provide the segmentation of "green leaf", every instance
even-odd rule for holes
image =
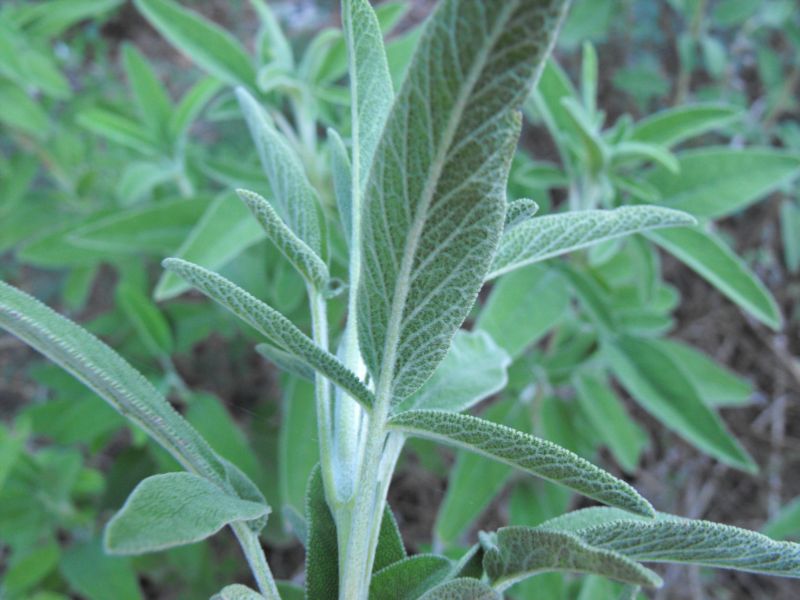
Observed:
[[[193,225],[209,207],[210,201],[204,198],[188,199],[181,199],[115,211],[108,215],[77,227],[68,234],[68,240],[76,246],[103,254],[128,255],[141,253],[161,255],[174,251],[183,241]]]
[[[620,553],[638,561],[683,563],[798,578],[800,574],[800,545],[789,542],[778,542],[758,533],[730,526],[705,521],[681,519],[667,515],[654,521],[622,520],[577,531],[576,535],[590,545]]]
[[[261,62],[265,64],[276,64],[291,71],[294,66],[294,58],[291,46],[273,12],[264,0],[251,0],[252,5],[258,14],[261,21],[256,47],[260,55]]]
[[[211,597],[211,600],[264,600],[264,597],[250,588],[240,584],[233,584],[225,587],[219,592]]]
[[[137,122],[129,118],[101,108],[90,108],[80,112],[77,116],[76,122],[86,129],[111,141],[146,155],[157,155],[163,150],[159,148],[157,139]]]
[[[121,509],[107,524],[104,534],[105,549],[112,554],[142,554],[191,543],[208,538],[228,524],[259,519],[268,515],[270,510],[266,504],[253,502],[228,494],[206,479],[191,473],[168,473],[148,477],[135,488]]]
[[[252,88],[255,83],[255,69],[248,55],[232,35],[193,11],[184,8],[170,0],[135,0],[136,7],[159,32],[177,48],[201,67],[230,85],[243,84]]]
[[[370,583],[369,594],[370,600],[414,600],[447,577],[452,568],[452,563],[445,557],[428,554],[420,554],[397,562],[374,574]]]
[[[468,578],[459,578],[438,585],[419,597],[419,600],[502,600],[502,596],[492,588],[476,579]]]
[[[336,525],[326,502],[320,467],[316,466],[312,472],[308,482],[305,513],[308,526],[308,539],[305,569],[305,597],[310,600],[337,600],[339,583],[338,546]]]
[[[305,512],[306,496],[310,475],[319,461],[318,435],[316,419],[315,392],[313,382],[291,378],[283,390],[281,406],[281,425],[279,436],[278,470],[281,500],[286,514],[287,510],[294,511],[301,521]]]
[[[719,104],[697,104],[666,109],[649,116],[635,124],[630,138],[635,141],[667,147],[671,147],[691,138],[716,129],[731,122],[740,114],[739,110],[733,107]]]
[[[31,35],[44,38],[53,38],[76,23],[91,17],[98,17],[102,14],[122,4],[122,0],[54,0],[49,2],[34,5],[29,16],[32,22],[28,25],[27,30]]]
[[[624,470],[629,473],[635,473],[637,468],[640,456],[648,441],[647,433],[631,419],[617,395],[604,383],[590,376],[578,374],[574,379],[579,404],[597,433]]]
[[[223,277],[199,266],[180,259],[171,258],[163,262],[165,268],[180,275],[193,286],[226,308],[265,336],[280,348],[293,354],[306,362],[326,377],[344,389],[367,408],[371,407],[373,400],[372,394],[360,380],[335,357],[319,347],[284,316]]]
[[[753,391],[752,384],[716,362],[709,356],[679,341],[668,339],[654,341],[663,351],[667,352],[679,367],[683,370],[697,390],[702,400],[712,406],[736,406],[746,404],[751,398]]]
[[[413,394],[402,401],[395,409],[398,412],[411,409],[437,409],[458,412],[465,411],[481,400],[503,389],[507,382],[507,369],[512,359],[494,341],[486,331],[467,332],[460,329],[454,337],[450,349],[429,380]]]
[[[512,270],[604,241],[657,228],[686,226],[696,224],[695,220],[685,213],[654,206],[626,206],[610,210],[588,210],[541,216],[525,222],[503,235],[487,279],[491,279]]]
[[[42,140],[46,137],[50,124],[48,114],[39,104],[35,102],[20,88],[12,82],[0,79],[0,122],[14,129],[18,129],[31,135],[38,140]]]
[[[561,484],[587,496],[613,506],[617,506],[638,514],[653,515],[652,507],[633,488],[571,452],[556,445],[502,425],[489,422],[472,416],[432,410],[416,410],[403,413],[390,419],[390,427],[406,434],[431,439],[479,453],[553,482]]]
[[[360,191],[366,186],[375,151],[394,98],[394,93],[379,23],[374,11],[367,0],[343,0],[342,5],[342,26],[348,53],[351,99],[351,126],[353,142],[352,176]]]
[[[89,541],[75,544],[66,549],[61,559],[60,570],[72,590],[88,600],[104,600],[108,598],[123,600],[141,600],[143,596],[140,590],[135,571],[128,558],[110,556],[104,553],[101,540],[93,539]]]
[[[800,532],[800,498],[796,498],[784,506],[763,526],[762,533],[774,539],[785,539],[791,537],[796,537]]]
[[[352,200],[352,176],[351,165],[347,150],[339,134],[333,128],[327,129],[331,158],[331,170],[334,190],[340,220],[348,245],[352,244],[353,227]]]
[[[543,335],[563,318],[569,307],[569,293],[564,281],[556,272],[539,265],[531,265],[519,269],[500,278],[494,286],[475,323],[475,328],[485,331],[514,359],[520,356],[524,350],[540,339]],[[524,322],[525,327],[519,326]]]
[[[205,107],[217,93],[220,87],[220,82],[209,77],[200,80],[187,91],[179,101],[172,114],[167,127],[170,141],[183,143],[190,127]]]
[[[781,237],[783,244],[783,251],[785,263],[789,272],[796,273],[800,270],[800,207],[787,198],[781,204],[780,215]]]
[[[699,274],[731,300],[759,320],[775,330],[781,329],[782,316],[775,300],[770,292],[735,253],[714,234],[697,230],[682,229],[670,231],[650,232],[647,236]]]
[[[679,366],[651,340],[623,336],[603,347],[603,352],[615,376],[639,404],[658,419],[667,427],[703,451],[728,464],[749,472],[758,471],[752,459],[725,427],[720,417],[706,405]]]
[[[620,581],[648,587],[660,587],[662,582],[658,575],[619,553],[588,544],[577,536],[570,533],[515,526],[502,528],[493,535],[484,535],[482,541],[485,551],[483,562],[485,570],[494,588],[501,591],[526,578],[548,571],[562,571],[599,574]]]
[[[737,213],[766,195],[800,175],[800,155],[769,149],[752,148],[740,149],[718,148],[705,148],[681,153],[678,157],[680,171],[673,173],[662,167],[657,167],[647,175],[646,181],[660,192],[663,204],[672,208],[683,210],[700,217],[717,218]]]
[[[487,4],[473,0],[454,0],[441,3],[425,28],[403,86],[395,102],[374,157],[363,208],[362,279],[358,291],[359,339],[364,359],[380,394],[402,400],[422,385],[445,356],[452,337],[474,304],[502,230],[505,217],[505,185],[520,126],[517,108],[521,105],[549,48],[565,3],[559,0],[536,3],[515,1]]]
[[[377,544],[373,566],[373,572],[376,572],[406,558],[406,553],[405,548],[399,528],[391,509],[387,503],[381,523]]]
[[[173,341],[171,331],[164,316],[148,297],[131,284],[122,283],[116,289],[116,300],[122,310],[133,326],[142,341],[153,355],[160,356],[169,356],[173,348]]]
[[[617,144],[613,147],[613,158],[618,162],[624,162],[630,160],[638,160],[651,161],[662,167],[671,173],[676,174],[680,172],[680,167],[677,158],[668,150],[661,146],[653,144],[631,141],[624,141]]]
[[[321,255],[321,232],[318,211],[319,202],[316,192],[309,182],[300,160],[283,136],[279,134],[268,115],[255,98],[242,88],[237,88],[236,93],[242,111],[258,151],[262,165],[270,183],[277,213],[295,234],[309,246],[317,255]]]
[[[222,461],[192,427],[185,421],[146,379],[108,346],[82,328],[61,316],[34,298],[0,281],[0,325],[14,334],[76,377],[105,400],[120,413],[143,429],[177,459],[185,468],[202,475],[226,489],[233,490],[232,484],[247,487],[243,474],[232,472],[233,467]],[[249,484],[247,498],[260,496],[255,487]]]
[[[166,133],[167,126],[172,114],[172,103],[168,94],[144,56],[133,46],[126,43],[123,48],[123,60],[126,73],[140,117],[147,123],[154,134],[159,135]]]
[[[585,157],[590,173],[597,174],[601,172],[607,161],[607,150],[603,140],[600,136],[595,125],[591,122],[590,117],[579,101],[572,97],[561,98],[561,103],[567,117],[574,127],[585,153]]]
[[[218,197],[208,206],[200,219],[192,229],[175,254],[179,258],[198,264],[212,270],[220,268],[242,253],[245,249],[264,239],[265,233],[243,204],[231,195],[226,194]],[[191,287],[172,272],[164,272],[158,282],[154,291],[154,298],[159,301],[170,299],[187,290]]]
[[[244,190],[237,190],[238,195],[247,206],[264,229],[268,237],[278,248],[281,252],[314,288],[321,291],[325,290],[330,278],[327,266],[316,253],[289,229],[272,207],[270,203],[258,194]]]

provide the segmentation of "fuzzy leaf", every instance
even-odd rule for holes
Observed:
[[[481,400],[503,389],[507,382],[507,369],[512,360],[505,351],[496,344],[489,334],[483,331],[468,332],[460,329],[454,337],[450,350],[431,377],[422,387],[396,407],[397,412],[412,409],[437,409],[458,412],[465,411]]]
[[[276,211],[291,230],[319,256],[322,248],[317,194],[309,182],[300,160],[284,138],[279,134],[268,115],[255,98],[242,88],[237,88],[236,93],[240,105],[272,190]]]
[[[143,429],[187,469],[203,476],[229,491],[246,492],[241,496],[251,500],[263,500],[256,487],[237,470],[217,456],[195,429],[184,420],[149,382],[112,349],[78,325],[59,315],[34,298],[0,281],[0,325],[8,330],[69,372],[95,392],[128,419]]]
[[[233,584],[225,587],[218,593],[211,597],[211,600],[264,600],[264,597],[250,588],[240,584]]]
[[[477,579],[469,578],[459,578],[441,584],[431,589],[419,598],[419,600],[502,600],[502,596],[492,588]]]
[[[485,551],[483,562],[486,573],[495,588],[501,591],[522,580],[540,573],[551,571],[563,571],[598,574],[620,581],[650,587],[661,587],[661,579],[653,572],[619,553],[595,547],[573,534],[528,527],[504,527],[494,535],[485,535],[482,541]]]
[[[685,226],[697,223],[692,216],[681,212],[654,206],[626,206],[611,210],[587,210],[542,216],[526,221],[503,235],[487,280],[526,265],[541,261],[604,241],[656,228]]]
[[[390,420],[390,427],[406,434],[431,439],[484,455],[572,489],[584,495],[608,504],[647,516],[654,514],[651,505],[629,485],[560,446],[499,424],[492,423],[472,416],[432,410],[415,410],[399,414]]]
[[[411,394],[424,383],[444,357],[453,336],[474,303],[502,231],[505,215],[505,186],[520,127],[519,107],[527,94],[550,47],[565,2],[557,0],[538,2],[515,0],[488,3],[475,0],[447,0],[440,3],[422,35],[404,83],[392,109],[374,157],[363,206],[363,264],[358,296],[359,339],[365,362],[377,386],[397,401]]]
[[[318,290],[325,290],[329,280],[329,274],[327,266],[317,254],[304,242],[294,234],[275,211],[269,202],[256,193],[244,190],[237,190],[237,193],[253,214],[264,229],[270,239],[278,248],[281,252],[314,288]]]
[[[136,7],[158,31],[177,48],[200,66],[231,85],[242,84],[253,86],[255,81],[255,70],[247,53],[232,35],[193,11],[184,8],[171,0],[135,0]]]
[[[406,553],[402,538],[396,521],[390,507],[387,504],[381,523],[373,567],[373,572],[376,572],[406,558]]]
[[[267,516],[271,509],[265,504],[248,501],[226,493],[205,478],[191,473],[168,473],[149,477],[138,484],[123,506],[107,524],[104,535],[104,543],[107,551],[113,554],[143,554],[200,541],[216,533],[226,525],[236,522],[256,520]]]
[[[337,533],[335,522],[325,499],[322,477],[319,464],[312,471],[308,483],[306,495],[306,519],[308,535],[307,553],[305,567],[305,596],[307,600],[336,600],[338,596],[339,581]]]
[[[348,245],[352,243],[353,228],[352,199],[352,169],[347,150],[340,136],[333,128],[328,129],[329,150],[331,154],[331,169],[335,196],[340,219]]]
[[[590,545],[620,553],[640,561],[687,563],[710,567],[726,568],[763,574],[800,578],[800,544],[775,541],[761,534],[735,527],[704,521],[682,519],[665,515],[654,521],[621,520],[580,530],[575,534]]]
[[[428,554],[420,554],[394,563],[373,575],[370,585],[369,600],[415,600],[426,591],[446,578],[452,568],[452,563],[446,558],[441,556]]]
[[[539,211],[539,205],[533,200],[525,198],[521,198],[508,204],[504,226],[504,234],[520,224],[532,218]]]
[[[252,327],[260,332],[281,349],[290,353],[303,360],[319,372],[344,389],[367,408],[372,406],[372,394],[360,380],[335,357],[318,346],[283,315],[223,277],[199,266],[179,259],[171,258],[162,262],[165,268],[180,275],[193,286],[229,310]]]
[[[314,370],[306,362],[287,352],[269,343],[261,343],[256,346],[256,351],[269,361],[273,363],[279,368],[294,375],[312,381],[314,378]]]
[[[352,175],[360,191],[365,187],[376,148],[394,98],[394,93],[380,27],[374,11],[367,0],[343,0],[342,5],[342,26],[348,51],[352,113],[351,122],[353,142]]]

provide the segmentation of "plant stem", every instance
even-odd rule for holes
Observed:
[[[231,525],[250,567],[259,589],[262,595],[268,600],[280,600],[280,596],[259,540],[257,534],[250,529],[245,523],[237,522]]]

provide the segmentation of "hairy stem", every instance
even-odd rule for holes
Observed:
[[[257,535],[245,524],[241,522],[236,522],[231,525],[246,558],[261,594],[268,600],[280,600],[280,596],[273,577]]]

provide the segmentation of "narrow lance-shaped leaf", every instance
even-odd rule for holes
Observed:
[[[365,187],[374,154],[394,97],[393,89],[380,27],[374,11],[367,0],[343,0],[342,5],[342,25],[348,51],[352,113],[351,124],[353,139],[352,174],[357,193]]]
[[[539,2],[516,0],[486,3],[475,0],[447,0],[439,4],[423,34],[376,151],[366,191],[363,213],[363,256],[361,284],[358,290],[358,326],[362,354],[380,392],[400,400],[421,386],[445,355],[452,337],[474,303],[502,231],[505,214],[505,185],[520,126],[519,108],[537,74],[541,62],[549,51],[565,2],[554,0]]]
[[[698,273],[732,301],[762,322],[774,329],[780,329],[782,322],[782,316],[775,300],[767,288],[737,255],[717,236],[709,232],[688,229],[684,230],[649,232],[648,237]]]
[[[502,596],[492,588],[477,579],[469,578],[465,577],[451,580],[436,586],[425,593],[419,600],[501,600]]]
[[[106,526],[104,540],[106,549],[113,554],[142,554],[200,541],[214,534],[228,524],[239,521],[248,521],[265,517],[270,511],[266,504],[248,501],[227,493],[206,479],[191,473],[168,473],[149,477],[137,485],[121,509]]]
[[[122,414],[142,428],[165,448],[186,468],[221,484],[228,479],[226,466],[194,429],[172,408],[155,388],[112,349],[78,325],[59,315],[34,298],[0,281],[0,325],[30,345],[79,379]]]
[[[193,286],[229,310],[264,335],[281,349],[291,353],[303,360],[332,381],[343,388],[368,409],[372,404],[372,394],[360,380],[335,357],[318,346],[283,315],[223,277],[194,264],[178,259],[172,258],[164,261],[164,267],[170,271],[177,273]]]
[[[337,535],[336,524],[326,501],[320,467],[316,465],[312,472],[307,485],[305,514],[308,527],[308,540],[305,572],[306,598],[310,600],[337,600],[339,584]]]
[[[264,229],[270,239],[282,253],[314,288],[318,290],[324,290],[328,284],[329,274],[327,266],[317,254],[304,242],[294,234],[275,211],[269,202],[256,193],[245,190],[237,190],[238,194]]]
[[[331,154],[331,167],[334,191],[340,218],[347,242],[351,245],[353,232],[352,183],[351,165],[347,150],[339,134],[333,128],[328,129],[329,150]]]
[[[599,574],[620,581],[648,587],[661,587],[661,579],[653,572],[623,555],[606,549],[594,547],[575,535],[565,532],[551,531],[528,527],[504,527],[494,535],[484,535],[481,540],[485,550],[483,562],[485,570],[494,587],[501,591],[526,578],[548,571],[562,571]]]
[[[800,544],[776,541],[758,533],[735,527],[705,521],[681,519],[669,516],[660,517],[656,521],[621,520],[576,531],[576,535],[591,545],[617,552],[641,561],[690,563],[704,566],[733,569],[749,572],[800,578]]]
[[[393,417],[390,421],[390,427],[406,434],[430,439],[479,453],[572,489],[584,495],[608,504],[639,514],[650,516],[654,514],[651,505],[629,485],[567,450],[555,444],[507,427],[467,415],[431,410],[412,410]]]
[[[312,249],[317,255],[321,255],[322,246],[317,194],[309,182],[300,160],[286,141],[278,132],[268,115],[255,98],[242,88],[237,88],[236,94],[271,187],[277,212],[292,231]]]
[[[656,228],[687,226],[695,224],[695,219],[686,213],[654,206],[627,206],[609,210],[589,210],[542,216],[526,221],[503,235],[487,280],[515,269],[604,241]]]
[[[675,145],[686,139],[696,136],[728,123],[736,117],[738,110],[724,105],[704,104],[677,107],[659,112],[638,122],[635,126],[631,135],[632,140],[669,147]]]
[[[186,9],[171,0],[135,0],[136,7],[163,36],[200,66],[231,85],[242,84],[253,86],[255,81],[255,69],[246,52],[233,36],[194,12]]]

